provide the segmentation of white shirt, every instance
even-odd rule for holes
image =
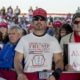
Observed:
[[[62,52],[61,48],[56,38],[54,37],[49,36],[51,35],[45,34],[44,36],[40,37],[36,36],[32,33],[31,33],[27,35],[23,37],[22,37],[17,46],[15,50],[21,53],[22,54],[24,54],[25,60],[24,72],[32,72],[46,70],[51,70],[52,62],[53,53],[54,54],[61,52]]]

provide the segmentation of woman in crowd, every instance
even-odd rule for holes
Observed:
[[[66,35],[72,32],[73,31],[71,25],[70,25],[66,23],[67,24],[63,24],[59,31],[59,38],[58,39],[60,43],[61,38]]]

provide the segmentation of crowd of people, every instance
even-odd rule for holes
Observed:
[[[61,20],[54,21],[53,17],[50,16],[48,19],[46,10],[37,7],[34,11],[31,6],[29,10],[28,20],[24,15],[21,17],[20,18],[21,11],[17,5],[15,10],[13,10],[11,6],[6,11],[5,7],[2,7],[1,11],[0,9],[0,80],[59,80],[60,76],[63,71],[75,71],[73,67],[73,66],[68,63],[68,43],[79,43],[80,41],[80,12],[77,12],[71,17],[70,13],[64,21],[59,21]],[[66,21],[69,20],[67,18],[69,18],[70,20],[70,22]],[[77,78],[76,80],[79,80],[80,78],[79,79]]]

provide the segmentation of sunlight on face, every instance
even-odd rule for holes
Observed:
[[[34,29],[39,31],[42,30],[46,29],[46,21],[41,21],[37,20],[39,21],[34,21]]]

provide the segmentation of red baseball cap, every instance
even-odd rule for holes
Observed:
[[[54,27],[61,27],[62,26],[62,22],[60,21],[55,21],[53,24]]]
[[[0,27],[8,28],[8,23],[6,22],[0,22]]]
[[[40,8],[39,8],[33,11],[33,17],[40,16],[45,17],[43,18],[47,18],[47,13],[44,9]]]

